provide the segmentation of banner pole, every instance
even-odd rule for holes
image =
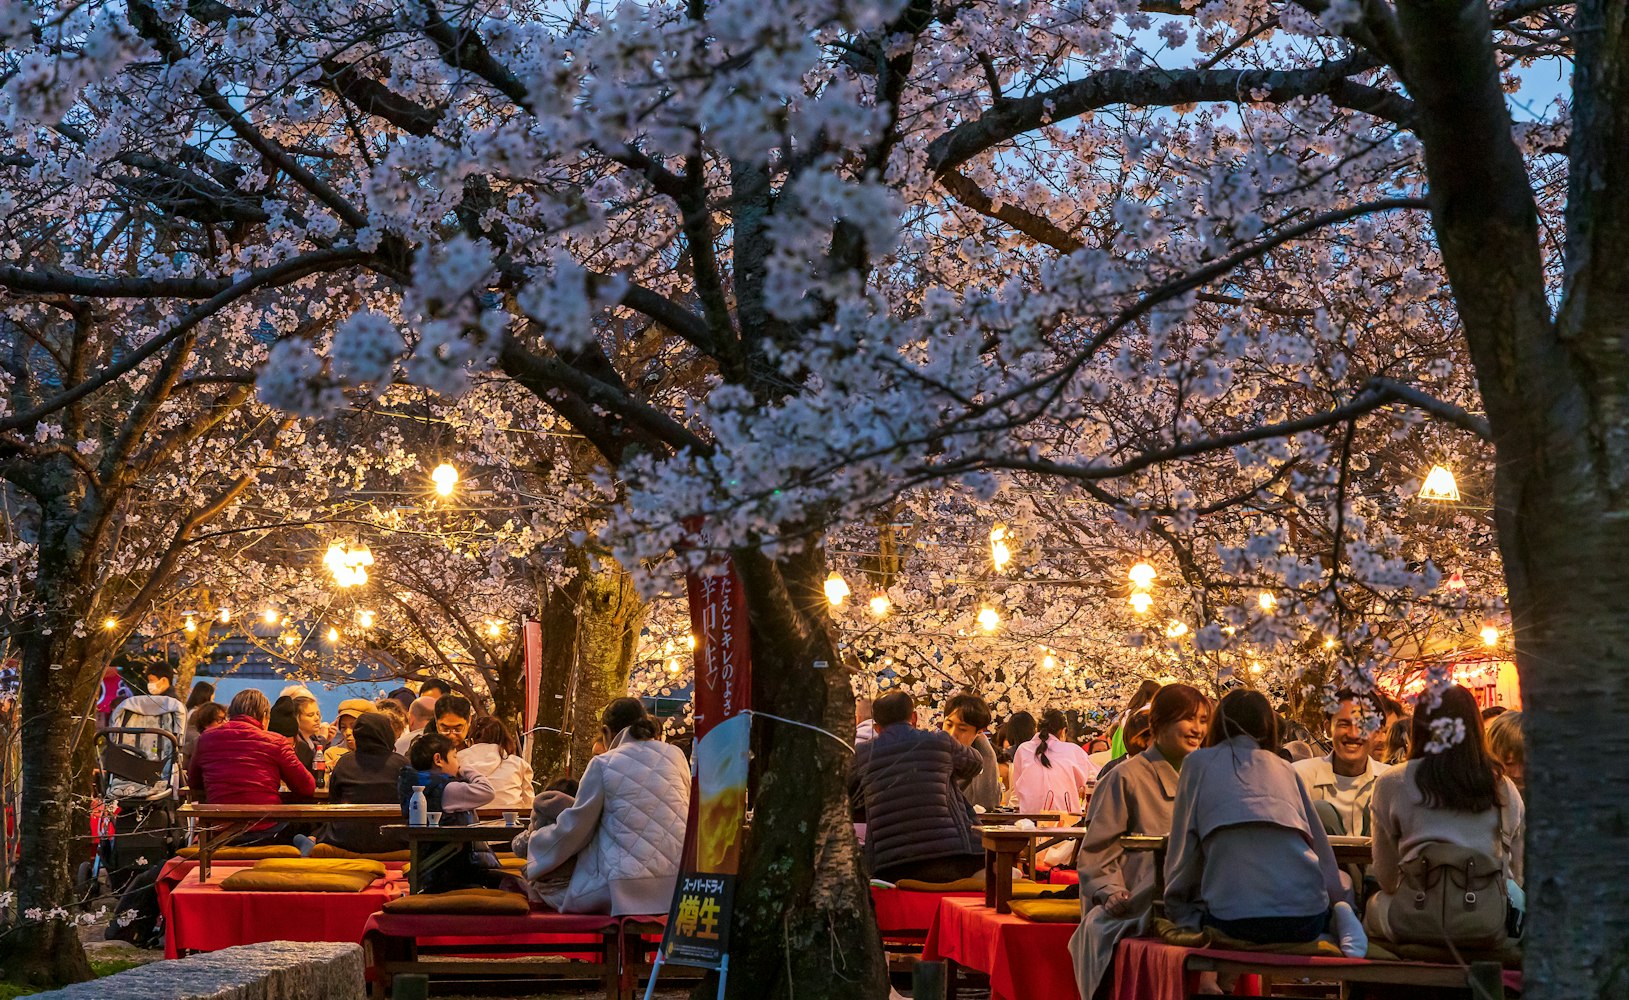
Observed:
[[[657,983],[659,972],[663,964],[663,956],[659,950],[653,963],[650,975],[644,996],[644,1000],[652,1000]]]
[[[719,987],[717,993],[717,1000],[724,1000],[726,991],[728,973],[729,957],[727,952],[721,956],[719,970],[720,976]]]

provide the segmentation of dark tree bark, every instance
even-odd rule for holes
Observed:
[[[87,980],[94,976],[73,923],[62,919],[28,919],[26,913],[68,907],[74,895],[74,874],[85,848],[74,819],[84,813],[75,801],[89,791],[89,774],[76,766],[76,735],[83,739],[94,722],[86,717],[101,662],[89,670],[87,641],[73,634],[92,612],[77,578],[83,556],[66,503],[48,509],[42,524],[35,594],[40,610],[23,643],[20,697],[23,799],[20,820],[20,860],[16,881],[19,922],[0,938],[0,973],[6,981],[40,987]]]
[[[1629,162],[1629,43],[1622,0],[1589,0],[1578,5],[1564,296],[1558,318],[1552,320],[1541,268],[1537,211],[1499,85],[1487,8],[1480,0],[1403,0],[1398,10],[1407,48],[1404,76],[1419,106],[1418,130],[1426,151],[1434,223],[1473,357],[1496,448],[1496,514],[1513,618],[1524,709],[1528,775],[1526,995],[1535,1000],[1629,997],[1629,885],[1622,876],[1629,847],[1629,768],[1624,723],[1629,714],[1629,458]],[[1574,748],[1583,733],[1592,742],[1590,765],[1581,767]]]
[[[736,566],[747,592],[752,633],[753,710],[805,724],[791,725],[761,716],[754,720],[755,790],[751,833],[747,841],[735,903],[728,996],[733,1000],[819,999],[847,1000],[888,995],[887,969],[870,902],[867,879],[850,814],[847,780],[854,728],[854,702],[849,671],[843,666],[822,587],[827,572],[823,554],[817,551],[775,562],[754,551],[736,552]],[[710,996],[704,984],[695,997]]]
[[[646,609],[626,571],[607,563],[594,570],[585,551],[573,548],[566,561],[573,575],[546,595],[542,615],[542,665],[537,722],[532,758],[534,772],[541,781],[567,772],[578,778],[586,767],[600,729],[599,713],[610,700],[625,695]]]

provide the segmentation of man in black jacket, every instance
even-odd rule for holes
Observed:
[[[397,779],[407,760],[393,750],[394,733],[386,716],[378,712],[368,712],[358,716],[352,728],[356,748],[338,759],[329,782],[330,803],[398,804]],[[351,820],[331,822],[320,834],[317,840],[357,853],[384,853],[405,849],[407,843],[399,837],[382,834],[379,821]],[[296,844],[306,854],[317,842],[305,838],[296,838]]]
[[[980,773],[983,764],[978,753],[941,731],[917,730],[915,705],[909,694],[898,690],[875,700],[872,708],[878,736],[856,748],[850,772],[850,791],[863,807],[867,821],[866,855],[873,877],[893,883],[905,878],[946,883],[977,874],[983,868],[983,853],[973,823],[973,812],[959,785]]]

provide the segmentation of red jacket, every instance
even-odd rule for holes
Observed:
[[[279,785],[284,782],[296,796],[308,798],[315,792],[315,777],[300,763],[290,739],[266,731],[260,720],[247,716],[234,716],[227,722],[200,735],[188,767],[188,778],[195,800],[220,804],[275,804],[280,802]]]

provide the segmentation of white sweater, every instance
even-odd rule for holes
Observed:
[[[574,858],[576,863],[567,889],[540,886],[544,900],[560,912],[622,915],[667,913],[681,865],[690,797],[691,776],[689,764],[680,749],[656,740],[632,740],[625,731],[614,739],[611,749],[591,760],[583,775],[575,802],[550,826],[517,836],[513,849],[528,859],[523,874],[535,882]]]
[[[534,799],[533,772],[529,761],[521,754],[504,754],[497,745],[488,743],[470,745],[458,753],[460,763],[485,775],[495,794],[492,806],[522,812],[530,810]]]

